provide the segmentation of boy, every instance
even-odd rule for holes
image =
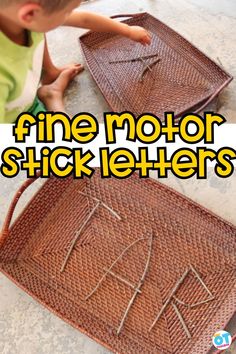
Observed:
[[[45,33],[61,25],[79,27],[96,31],[105,32],[113,32],[127,37],[144,45],[151,43],[150,34],[143,28],[136,26],[129,26],[99,15],[86,12],[74,12],[72,11],[80,5],[81,1],[75,0],[0,0],[0,46],[1,50],[0,55],[0,123],[14,123],[18,115],[23,112],[29,112],[35,114],[46,109],[49,111],[64,111],[63,95],[70,81],[84,69],[80,64],[72,64],[62,68],[56,68],[50,59],[44,34]],[[38,88],[42,77],[42,87]]]

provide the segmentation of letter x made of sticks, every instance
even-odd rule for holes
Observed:
[[[157,54],[151,54],[153,55],[142,56],[135,58],[113,61],[108,62],[111,64],[126,63],[131,62],[135,62],[139,61],[142,62],[143,66],[143,69],[140,77],[139,82],[143,83],[145,74],[149,71],[151,73],[152,73],[152,69],[154,65],[155,65],[161,61],[161,58],[157,56],[159,55]],[[147,65],[147,60],[151,58],[156,58],[154,61],[148,64]],[[155,79],[154,75],[152,75],[153,79]]]

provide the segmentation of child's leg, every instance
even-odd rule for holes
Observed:
[[[54,82],[64,70],[71,69],[78,70],[82,71],[83,66],[80,64],[69,64],[63,67],[59,68],[58,68],[54,65],[52,61],[49,53],[48,48],[46,37],[45,38],[45,45],[43,63],[43,74],[42,81],[43,85],[48,85]]]
[[[63,100],[64,94],[64,93],[69,84],[83,69],[82,68],[80,69],[67,69],[62,72],[59,76],[53,83],[49,85],[45,85],[39,88],[38,92],[38,96],[39,98],[45,106],[48,111],[61,112],[65,112],[64,99]]]

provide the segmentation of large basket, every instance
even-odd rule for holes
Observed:
[[[52,177],[47,180],[12,226],[10,224],[16,204],[23,192],[35,179],[28,179],[17,193],[12,203],[3,228],[0,245],[0,270],[20,287],[61,318],[115,352],[126,354],[206,354],[211,346],[211,338],[216,331],[224,328],[230,319],[235,308],[235,276],[236,228],[207,210],[169,188],[151,179],[140,180],[137,174],[126,180],[112,179],[101,179],[99,169],[91,179],[75,180],[73,178],[59,179]],[[76,234],[78,238],[74,247],[71,246]]]
[[[112,16],[115,17],[132,17],[124,22],[130,25],[138,25],[147,29],[152,35],[152,43],[150,47],[145,47],[126,38],[113,34],[90,32],[84,35],[80,39],[81,46],[89,69],[110,107],[116,112],[130,111],[138,115],[149,112],[155,114],[162,120],[166,111],[174,111],[177,118],[186,112],[200,112],[220,93],[222,89],[230,83],[232,77],[195,47],[176,32],[149,14],[141,13],[142,14]],[[148,70],[141,76],[146,65],[151,66],[152,72]]]

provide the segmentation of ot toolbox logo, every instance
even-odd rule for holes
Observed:
[[[232,337],[231,337],[230,333],[229,333],[225,331],[218,331],[213,337],[213,343],[214,347],[220,350],[224,350],[228,349],[231,345],[232,341]]]

